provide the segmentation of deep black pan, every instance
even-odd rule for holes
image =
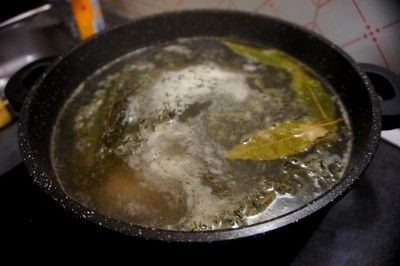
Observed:
[[[20,113],[19,132],[20,149],[30,173],[38,185],[64,208],[83,218],[113,230],[132,235],[164,240],[191,241],[209,241],[238,238],[270,231],[293,223],[312,214],[333,202],[346,192],[360,176],[369,164],[376,150],[380,137],[382,118],[384,129],[400,127],[400,84],[398,76],[381,68],[369,65],[361,65],[371,72],[379,90],[390,89],[384,96],[392,99],[381,101],[367,76],[344,51],[327,40],[299,26],[273,18],[247,13],[227,11],[206,11],[178,12],[158,15],[134,21],[98,35],[85,42],[63,57],[58,59],[35,84],[25,100]],[[261,223],[236,229],[198,232],[184,232],[160,230],[153,230],[127,224],[92,211],[71,198],[65,193],[57,180],[50,159],[50,149],[52,130],[60,109],[77,86],[96,70],[111,61],[133,50],[160,42],[170,41],[180,37],[192,37],[195,36],[213,36],[238,38],[265,44],[283,50],[305,63],[330,83],[340,97],[349,114],[354,133],[354,146],[349,163],[343,178],[340,182],[308,205],[274,219]],[[14,91],[25,84],[18,83],[22,79],[27,78],[45,68],[49,61],[45,59],[35,64],[28,66],[14,78],[7,90],[11,100],[21,99],[25,96]]]

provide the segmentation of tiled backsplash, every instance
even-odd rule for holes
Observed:
[[[368,62],[384,66],[400,74],[400,1],[396,0],[202,0],[103,0],[102,2],[119,10],[128,17],[137,17],[166,11],[186,9],[205,8],[235,9],[261,13],[285,19],[307,27],[327,37],[343,48],[359,62]]]

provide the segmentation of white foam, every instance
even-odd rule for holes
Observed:
[[[165,51],[172,52],[179,54],[185,55],[188,56],[191,54],[191,50],[187,47],[182,45],[169,45],[164,48]]]
[[[143,105],[143,99],[133,95],[129,100],[129,105],[126,112],[125,121],[133,122],[138,116],[143,117],[148,117],[166,108],[170,111],[180,113],[184,111],[188,105],[198,102],[207,97],[211,97],[214,99],[220,97],[226,97],[231,99],[236,102],[242,102],[247,98],[250,88],[246,81],[246,76],[242,74],[224,70],[216,65],[211,63],[187,67],[181,70],[164,72],[153,85],[145,93],[144,98],[149,101],[144,114],[140,112],[139,107]]]
[[[246,63],[248,64],[245,64],[242,66],[243,70],[247,71],[248,72],[253,72],[257,70],[258,68],[258,66],[254,64]]]
[[[155,68],[155,67],[154,63],[148,62],[140,64],[133,64],[128,66],[132,69],[136,69],[141,71],[144,70],[151,70]]]
[[[193,224],[193,222],[211,222],[212,217],[217,217],[232,206],[228,199],[221,199],[213,194],[212,188],[203,183],[203,178],[209,168],[209,164],[214,164],[222,169],[226,168],[222,159],[217,154],[209,152],[212,148],[209,143],[205,142],[200,132],[194,127],[175,120],[166,123],[158,124],[154,130],[142,130],[142,135],[146,140],[136,153],[128,157],[128,162],[129,166],[135,169],[139,169],[143,174],[144,180],[161,190],[168,192],[174,191],[174,195],[179,196],[183,192],[186,198],[186,206],[189,214],[184,218],[184,224]]]

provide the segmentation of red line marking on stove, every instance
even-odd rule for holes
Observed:
[[[317,19],[320,8],[319,6],[316,6],[313,17],[313,21],[316,21]]]
[[[321,29],[316,21],[311,21],[303,25],[305,27],[315,31],[316,32],[320,34],[322,34],[322,30]]]
[[[343,48],[350,46],[354,44],[363,39],[363,37],[365,38],[368,36],[363,35],[365,36],[361,36],[347,42],[340,45]]]
[[[375,40],[374,43],[383,60],[384,63],[387,68],[390,69],[390,67],[387,59],[381,48],[380,44],[376,41],[378,40]]]
[[[385,29],[394,25],[400,22],[400,19],[397,19],[397,20],[390,22],[387,24],[382,26],[382,27],[380,28]]]
[[[322,31],[317,22],[314,23],[316,31],[320,34],[322,34]]]
[[[306,27],[308,27],[321,34],[322,34],[322,31],[318,24],[318,17],[320,9],[325,6],[332,2],[334,0],[311,0],[311,2],[315,7],[315,8],[312,20],[304,25]]]
[[[369,35],[374,36],[374,34],[372,30],[370,30],[371,27],[367,21],[360,7],[357,2],[357,0],[352,0],[352,2],[356,9],[360,17],[363,21],[365,24],[368,31]],[[371,41],[374,43],[382,59],[385,66],[389,69],[390,69],[389,62],[381,47],[377,38],[375,37],[373,37]],[[397,20],[387,24],[386,25],[381,27],[383,29],[391,26],[394,24],[398,23],[400,20],[400,19]],[[366,40],[368,37],[367,33],[366,32],[363,36]],[[379,28],[377,28],[377,32],[379,32]]]
[[[311,26],[311,25],[315,23],[314,21],[311,21],[307,23],[303,25],[303,26],[307,28]]]
[[[264,7],[269,7],[272,11],[272,13],[276,16],[278,16],[278,13],[274,5],[274,4],[273,0],[264,0],[264,1],[260,3],[257,7],[253,9],[253,12],[258,12]]]
[[[274,1],[272,0],[268,1],[270,2],[270,7],[272,11],[275,16],[279,16],[279,15],[275,7]]]
[[[357,2],[355,1],[357,0],[352,0],[353,3],[355,7],[356,8],[359,15],[365,24],[366,22],[367,24],[366,17],[365,19],[364,15],[361,10]]]

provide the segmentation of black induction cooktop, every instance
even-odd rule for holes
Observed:
[[[268,236],[259,236],[233,241],[199,244],[169,243],[147,240],[121,235],[77,218],[63,210],[34,184],[23,164],[19,165],[4,175],[0,177],[1,226],[0,231],[1,240],[16,244],[19,249],[42,248],[42,243],[58,248],[65,246],[80,248],[99,246],[117,249],[122,248],[131,250],[137,258],[149,251],[155,251],[156,257],[162,253],[181,258],[190,254],[197,255],[200,260],[217,254],[231,258],[239,257],[260,258],[281,264],[304,265],[400,265],[400,149],[382,140],[375,158],[361,179],[348,194],[328,210],[320,214],[311,222],[306,222],[307,226],[296,227],[276,236],[273,240]]]

